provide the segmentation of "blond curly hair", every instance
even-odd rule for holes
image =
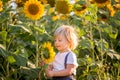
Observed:
[[[67,25],[63,25],[59,27],[58,27],[54,33],[54,37],[61,36],[59,35],[65,36],[65,37],[67,40],[70,46],[68,47],[73,50],[77,47],[78,43],[78,39],[77,35],[75,31],[75,28],[71,26]]]

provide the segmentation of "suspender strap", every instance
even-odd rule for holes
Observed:
[[[65,60],[64,65],[66,69],[66,67],[67,59],[69,54],[71,53],[69,51],[65,57]]]

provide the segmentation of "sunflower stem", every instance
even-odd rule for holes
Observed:
[[[9,62],[7,62],[7,67],[6,65],[7,69],[7,77],[11,76],[10,75],[9,66]]]
[[[38,39],[38,32],[36,30],[35,34],[36,44],[36,63],[35,64],[37,68],[38,66],[38,61],[39,55],[39,51],[38,46],[39,48],[38,44],[39,46]],[[35,26],[37,26],[37,21],[35,21]]]
[[[36,67],[38,67],[38,55],[39,57],[38,53],[39,55],[38,50],[38,39],[36,37]],[[36,35],[38,35],[38,32],[36,32]]]

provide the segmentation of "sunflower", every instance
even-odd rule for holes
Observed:
[[[40,0],[43,4],[47,4],[47,0]]]
[[[55,9],[51,7],[50,9],[49,7],[49,13],[54,13]]]
[[[119,2],[120,0],[115,0],[115,2]]]
[[[16,0],[16,2],[20,2],[24,3],[29,0]]]
[[[54,15],[53,17],[52,15],[52,21],[55,21],[59,19],[59,16],[58,15]]]
[[[101,14],[101,20],[106,21],[107,20],[107,16],[103,14]]]
[[[24,3],[29,0],[15,0],[15,1],[18,6],[19,7],[23,7]]]
[[[110,4],[110,0],[91,0],[92,3],[94,3],[99,7],[103,7],[107,5],[108,4]]]
[[[110,12],[110,16],[113,17],[115,15],[116,11],[114,10],[113,10]]]
[[[83,1],[79,0],[81,1],[77,1],[74,5],[74,8],[73,8],[76,15],[80,16],[82,14],[86,12],[87,4],[87,2]]]
[[[71,9],[72,11],[72,6],[68,0],[57,0],[56,3],[55,7],[57,12],[59,13],[66,14],[70,13]]]
[[[75,14],[79,16],[80,15],[86,12],[86,10],[87,6],[85,4],[83,5],[76,4],[74,8],[74,10]]]
[[[104,14],[100,14],[100,15],[97,20],[99,21],[103,21],[106,22],[107,20],[107,16]]]
[[[107,7],[110,13],[110,16],[113,17],[116,12],[111,4],[107,5]]]
[[[68,16],[66,15],[60,15],[60,20],[66,20]]]
[[[115,4],[115,6],[114,4],[115,8],[119,9],[120,8],[120,4]]]
[[[26,3],[24,5],[24,12],[26,16],[33,20],[36,20],[40,18],[40,16],[41,18],[44,13],[44,6],[37,0],[28,0],[30,1],[26,1]]]
[[[3,7],[2,9],[3,5],[1,0],[0,3],[0,13],[3,9]]]
[[[47,3],[50,4],[51,7],[54,7],[55,5],[55,0],[47,0]]]
[[[38,0],[42,2],[42,4],[48,4],[52,7],[54,7],[55,3],[55,0]]]
[[[42,56],[42,60],[45,61],[46,65],[47,64],[53,61],[55,56],[55,53],[53,48],[50,42],[46,42],[42,45],[42,49],[43,53]]]

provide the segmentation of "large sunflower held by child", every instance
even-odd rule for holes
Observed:
[[[47,64],[53,61],[54,60],[55,54],[53,47],[50,42],[45,42],[42,46],[42,60]]]

